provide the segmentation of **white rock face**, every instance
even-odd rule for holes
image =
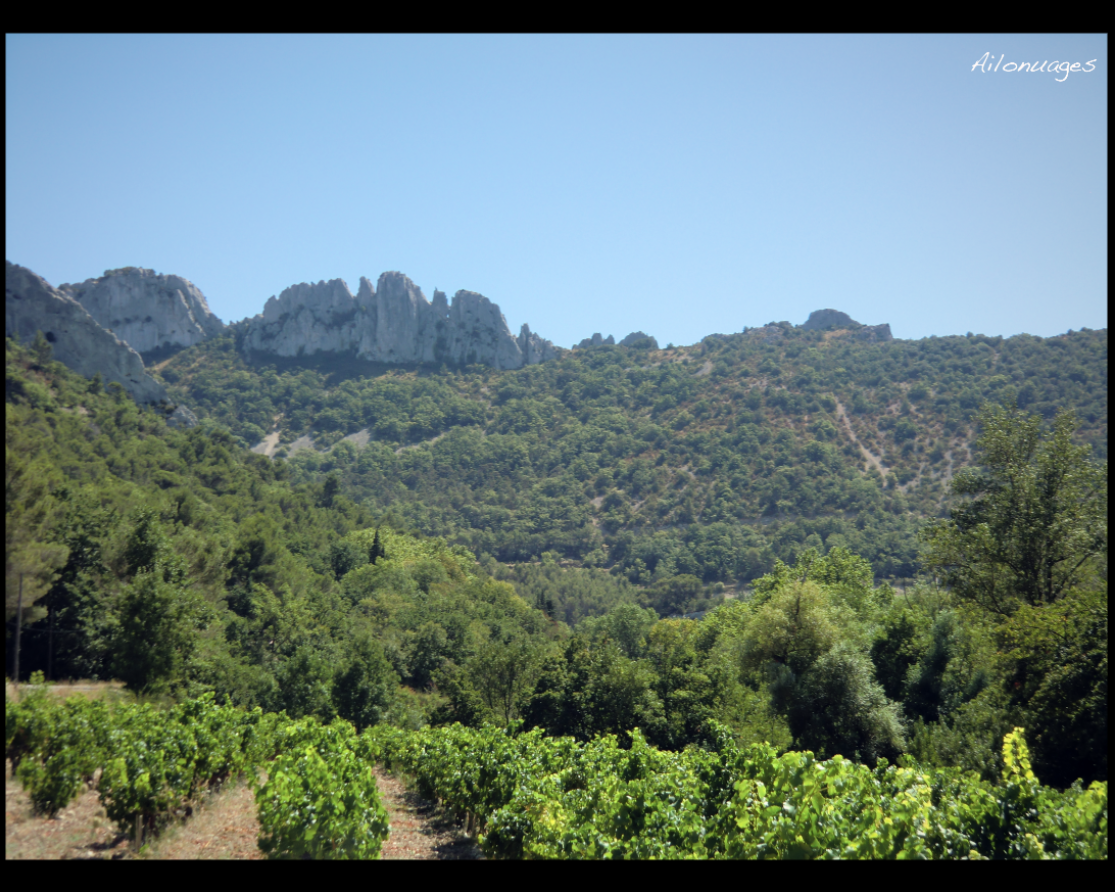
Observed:
[[[106,271],[103,277],[88,280],[79,284],[62,284],[58,289],[78,301],[96,321],[141,353],[147,353],[156,349],[188,347],[221,333],[226,327],[210,310],[203,294],[188,280],[176,275],[158,275],[152,270],[134,267]]]
[[[262,316],[254,316],[242,349],[288,357],[319,352],[344,352],[351,348],[351,326],[342,323],[355,312],[353,297],[344,280],[336,279],[328,282],[321,281],[315,285],[304,283],[286,288],[278,298],[272,297],[267,300]]]
[[[518,341],[519,346],[524,358],[524,363],[529,365],[555,358],[557,354],[552,343],[531,332],[528,325],[524,323],[521,329]]]
[[[137,403],[157,403],[167,399],[165,388],[146,373],[142,359],[136,350],[100,325],[81,304],[68,295],[54,288],[33,272],[8,261],[6,265],[5,336],[17,337],[24,346],[30,344],[41,330],[52,346],[52,356],[79,374],[90,378],[99,372],[106,383],[119,382]],[[175,425],[193,426],[197,420],[187,408],[179,407],[169,421]]]
[[[351,353],[361,359],[390,363],[479,363],[502,369],[513,369],[555,357],[553,345],[524,327],[518,338],[513,337],[498,306],[479,293],[458,291],[450,304],[443,292],[435,290],[432,304],[408,277],[398,272],[384,272],[375,287],[363,276],[355,298],[342,280],[293,286],[267,301],[263,314],[248,320],[241,346],[242,351],[292,357],[322,352]]]

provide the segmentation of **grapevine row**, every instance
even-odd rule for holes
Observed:
[[[114,705],[73,697],[63,703],[51,701],[42,689],[18,703],[6,702],[6,753],[36,808],[51,815],[68,805],[86,785],[96,785],[102,806],[121,832],[141,840],[172,818],[189,816],[201,792],[242,773],[254,778],[260,829],[259,848],[273,857],[376,858],[388,831],[387,814],[380,800],[370,762],[361,754],[360,741],[351,725],[340,721],[324,727],[314,719],[292,720],[282,714],[267,714],[216,704],[211,694],[161,711],[149,705]]]
[[[38,808],[51,813],[65,806],[102,769],[96,786],[107,813],[124,831],[141,836],[176,815],[188,814],[201,791],[242,771],[255,778],[261,849],[273,857],[376,858],[389,829],[371,768],[378,762],[412,777],[421,792],[465,816],[488,856],[507,858],[871,858],[876,859],[1107,858],[1107,783],[1058,791],[1041,785],[1033,776],[1021,728],[1005,737],[1003,778],[995,785],[958,770],[879,764],[875,769],[840,758],[820,762],[807,752],[778,753],[766,744],[739,749],[726,731],[717,731],[715,747],[672,752],[651,748],[637,730],[628,741],[607,735],[586,743],[511,729],[446,727],[410,732],[381,724],[359,735],[343,720],[328,725],[215,704],[211,695],[160,712],[148,705],[109,705],[75,698],[60,704],[34,694],[20,703],[6,703],[6,753]]]
[[[661,751],[649,746],[636,730],[627,749],[612,735],[583,744],[544,736],[538,731],[515,735],[498,729],[439,728],[410,733],[382,726],[365,731],[369,751],[388,766],[413,776],[423,794],[441,799],[480,829],[479,843],[490,856],[510,858],[852,858],[893,859],[1107,858],[1107,782],[1060,791],[1039,785],[1031,770],[1021,728],[1004,739],[1005,772],[1000,784],[992,785],[957,770],[936,770],[880,764],[874,769],[838,757],[819,762],[808,751],[779,755],[767,745],[738,749],[724,731],[715,750]]]

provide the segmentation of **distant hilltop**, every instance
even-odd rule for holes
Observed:
[[[864,325],[852,319],[848,314],[832,309],[820,309],[812,312],[806,322],[799,326],[794,326],[789,321],[771,322],[761,327],[753,328],[745,327],[743,332],[746,336],[766,342],[771,342],[780,340],[785,332],[796,327],[805,330],[830,330],[835,334],[848,335],[867,342],[882,342],[894,340],[888,323],[870,326]]]
[[[618,346],[632,346],[641,342],[647,342],[641,345],[657,350],[659,346],[656,338],[648,335],[641,331],[631,333],[618,342]],[[603,338],[600,333],[594,333],[591,338],[585,338],[576,345],[573,349],[584,349],[595,346],[606,345],[616,345],[617,343],[613,335]]]
[[[888,341],[894,339],[888,323],[871,326],[867,326],[855,321],[847,314],[834,309],[820,309],[812,312],[806,322],[800,326],[804,330],[843,329],[853,330],[858,338],[871,341]]]

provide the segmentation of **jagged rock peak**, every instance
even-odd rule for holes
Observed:
[[[356,302],[343,279],[335,279],[328,282],[320,281],[316,284],[301,283],[287,288],[277,297],[273,296],[267,300],[262,315],[256,316],[249,325],[241,349],[269,352],[282,356],[291,356],[322,351],[344,350],[352,334],[344,323],[355,315]]]
[[[166,390],[146,372],[142,359],[137,351],[98,323],[82,305],[68,294],[54,288],[32,271],[6,261],[5,334],[28,345],[40,330],[52,346],[52,356],[82,376],[91,377],[99,372],[106,382],[118,382],[137,403],[158,403],[167,400]],[[179,407],[168,421],[176,425],[193,426],[197,419],[184,407]]]
[[[519,336],[517,340],[524,359],[524,364],[530,365],[556,358],[557,354],[555,347],[550,341],[543,339],[535,333],[531,332],[528,325],[524,323],[521,328]]]
[[[211,311],[203,294],[191,281],[176,275],[161,275],[150,269],[135,267],[107,270],[102,277],[88,279],[78,284],[61,284],[58,289],[80,303],[97,322],[143,355],[156,350],[184,348],[221,334],[226,327]]]
[[[460,289],[449,303],[444,292],[435,289],[432,304],[414,282],[397,270],[382,273],[375,287],[363,276],[355,299],[342,280],[290,287],[266,304],[263,314],[246,321],[240,347],[244,352],[290,356],[307,355],[319,352],[348,353],[362,359],[392,363],[481,363],[501,369],[513,369],[556,356],[553,345],[535,335],[513,337],[498,306],[481,294]]]
[[[598,332],[593,334],[591,338],[585,338],[574,347],[574,349],[583,349],[589,347],[604,345],[615,345],[615,341],[614,336],[610,335],[606,338],[602,338],[601,334]]]

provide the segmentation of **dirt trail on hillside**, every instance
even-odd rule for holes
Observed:
[[[883,465],[879,457],[873,453],[859,441],[852,427],[844,406],[839,400],[834,397],[837,408],[837,414],[851,440],[858,447],[865,458],[871,466],[878,470],[881,475],[885,479],[888,473],[887,469]]]

